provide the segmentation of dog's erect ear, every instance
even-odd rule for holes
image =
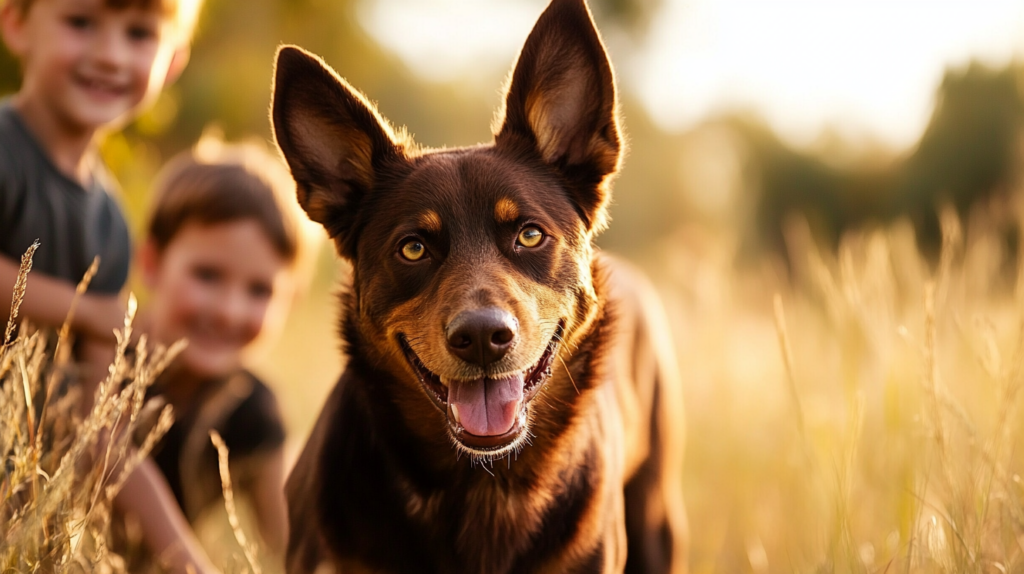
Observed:
[[[388,122],[379,116],[372,105],[319,58],[295,46],[283,46],[278,50],[273,90],[272,117],[275,138],[289,166],[297,185],[298,200],[311,219],[322,224],[336,242],[340,254],[352,258],[354,245],[350,234],[361,200],[374,188],[377,171],[387,162],[404,158],[405,143],[396,138]]]
[[[616,93],[613,72],[600,37],[584,0],[553,0],[535,24],[515,64],[505,101],[504,116],[496,135],[497,145],[520,145],[524,140],[533,145],[543,160],[560,170],[567,178],[582,216],[590,230],[604,227],[606,206],[610,198],[610,180],[618,168],[623,146],[618,128]]]

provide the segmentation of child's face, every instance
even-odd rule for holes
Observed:
[[[4,40],[22,63],[23,81],[18,97],[36,112],[46,113],[49,124],[67,132],[93,131],[127,118],[148,98],[156,95],[163,86],[177,45],[172,23],[156,8],[129,7],[120,9],[109,8],[103,0],[36,0],[25,13],[4,13]]]
[[[219,377],[229,374],[239,367],[242,350],[259,335],[264,326],[275,290],[280,291],[287,275],[286,261],[275,249],[258,223],[252,219],[204,225],[189,222],[177,232],[166,247],[142,265],[146,281],[152,292],[149,320],[152,333],[158,340],[168,344],[185,337],[190,341],[179,360],[191,374],[203,377]]]

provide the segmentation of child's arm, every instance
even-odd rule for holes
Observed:
[[[285,466],[283,448],[277,448],[262,459],[251,484],[250,493],[256,514],[260,536],[269,553],[276,558],[283,559],[286,548],[288,534],[287,529],[288,522],[284,489]]]
[[[27,318],[38,324],[59,328],[63,323],[71,307],[75,294],[75,284],[37,272],[29,274],[27,288],[18,315]],[[84,295],[78,305],[72,325],[73,329],[89,337],[114,344],[113,330],[123,328],[125,306],[118,295]],[[0,309],[6,318],[13,300],[13,289],[19,274],[19,264],[6,256],[0,255]]]
[[[146,458],[131,474],[114,500],[115,507],[123,513],[133,513],[139,520],[145,543],[161,565],[166,565],[167,571],[173,574],[187,574],[190,566],[196,574],[216,574],[220,571],[212,564],[191,530],[159,469],[150,458]]]
[[[79,360],[84,391],[81,407],[84,413],[91,409],[93,396],[99,383],[106,375],[115,353],[114,329],[123,329],[126,306],[119,296],[85,294],[79,300],[71,326],[78,336]],[[76,286],[66,281],[39,272],[29,273],[27,287],[19,311],[19,317],[26,318],[39,325],[60,328],[65,320],[75,297]],[[13,289],[18,277],[20,264],[0,254],[0,318],[9,316],[13,298]],[[0,324],[7,325],[5,319]]]

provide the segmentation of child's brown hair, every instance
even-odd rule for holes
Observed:
[[[248,219],[256,221],[279,254],[294,268],[305,250],[303,218],[295,198],[294,183],[283,162],[264,147],[254,143],[226,144],[216,138],[204,137],[194,149],[180,154],[171,159],[158,175],[146,234],[160,252],[166,248],[182,227],[189,223],[210,225]]]
[[[117,10],[133,7],[137,7],[146,10],[158,10],[162,16],[174,23],[176,32],[180,35],[179,41],[184,44],[189,42],[193,33],[203,0],[103,0],[104,6]],[[6,4],[21,14],[26,14],[38,0],[6,0]],[[0,0],[0,6],[5,2]]]

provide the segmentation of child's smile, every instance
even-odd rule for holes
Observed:
[[[20,20],[8,38],[11,48],[23,62],[25,82],[18,96],[18,107],[31,123],[57,123],[66,129],[92,131],[127,117],[147,98],[160,88],[167,71],[173,45],[164,38],[171,35],[157,12],[136,7],[114,9],[97,0],[46,0],[36,2]],[[47,42],[30,42],[32,37],[46,37]]]
[[[75,83],[93,99],[105,102],[122,97],[128,92],[128,85],[126,82],[87,76],[81,73],[74,78]]]

